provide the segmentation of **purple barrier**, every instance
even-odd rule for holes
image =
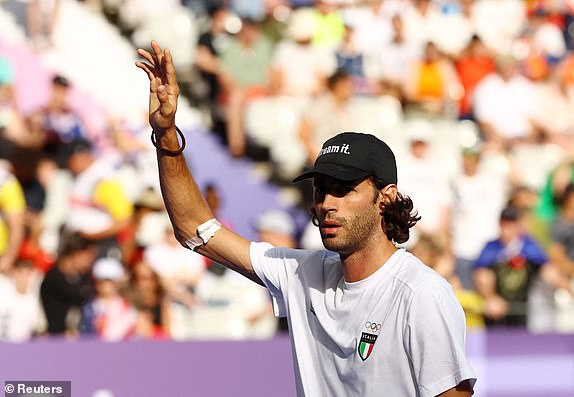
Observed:
[[[22,345],[0,344],[0,381],[11,380],[71,380],[74,397],[93,397],[96,390],[109,390],[114,397],[201,396],[294,396],[295,390],[289,338],[282,336],[269,341],[227,342],[206,341],[188,342],[143,342],[103,343],[96,341],[67,342],[63,341],[38,341]],[[526,332],[506,332],[470,334],[468,338],[469,355],[479,378],[476,389],[475,397],[574,397],[574,335],[531,335]]]
[[[110,390],[114,397],[209,396],[264,396],[272,390],[274,396],[293,396],[295,392],[293,370],[288,338],[282,337],[271,341],[257,342],[145,342],[103,343],[96,341],[66,342],[62,341],[41,341],[20,345],[0,344],[0,365],[1,383],[7,380],[71,380],[73,397],[92,397],[97,390]]]

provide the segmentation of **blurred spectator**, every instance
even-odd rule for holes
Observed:
[[[547,77],[536,83],[535,90],[535,98],[536,102],[534,114],[532,116],[534,126],[541,141],[558,144],[568,151],[574,150],[574,116],[572,109],[574,106],[574,96],[572,91],[568,89],[564,81],[558,68],[548,71]]]
[[[226,97],[227,105],[227,142],[231,155],[240,156],[244,154],[246,145],[245,138],[245,133],[243,129],[245,107],[248,101],[268,94],[270,80],[270,66],[272,55],[272,44],[262,33],[260,23],[254,20],[243,19],[241,28],[234,38],[230,39],[228,44],[221,51],[221,71],[220,76]]]
[[[275,92],[280,95],[287,95],[306,98],[320,94],[324,88],[327,76],[333,72],[336,62],[333,52],[313,45],[312,40],[316,31],[314,13],[311,9],[301,8],[292,13],[287,30],[287,38],[278,43],[272,62],[272,82]]]
[[[550,234],[552,242],[549,249],[549,253],[551,261],[556,264],[563,274],[570,279],[574,279],[574,183],[569,183],[560,199],[560,209],[558,214],[552,223],[550,230]]]
[[[93,243],[77,234],[71,234],[63,239],[60,253],[55,265],[46,274],[42,282],[40,291],[42,303],[47,322],[47,333],[52,334],[60,334],[69,333],[74,334],[77,330],[77,325],[79,321],[79,311],[82,305],[88,301],[93,295],[93,288],[90,270],[97,256],[97,250]]]
[[[535,47],[544,54],[545,58],[551,63],[555,63],[561,59],[566,53],[566,45],[563,34],[559,27],[548,18],[548,14],[544,8],[540,6],[533,14],[529,22],[529,29],[531,30],[532,40]]]
[[[540,193],[535,189],[525,185],[517,185],[511,190],[508,201],[508,204],[517,208],[521,213],[523,227],[528,234],[535,238],[538,243],[546,250],[549,246],[550,242],[549,224],[536,213],[536,208],[540,199]]]
[[[60,6],[61,0],[52,0],[48,1],[42,0],[30,0],[26,2],[28,5],[27,20],[28,30],[28,34],[32,42],[37,49],[41,49],[52,46],[52,35],[59,16]]]
[[[355,104],[353,100],[354,89],[351,77],[346,71],[337,71],[327,79],[327,83],[328,91],[311,104],[304,113],[299,126],[299,136],[306,150],[307,154],[308,163],[313,164],[324,141],[342,131],[347,130],[351,131],[360,122],[358,114],[353,111]]]
[[[529,289],[534,279],[539,273],[541,268],[547,264],[548,259],[542,248],[528,235],[524,232],[521,222],[521,213],[514,207],[506,207],[500,214],[500,237],[487,243],[480,254],[475,264],[474,278],[476,290],[486,301],[485,315],[489,326],[527,326],[527,303]]]
[[[480,0],[473,3],[472,8],[472,13],[475,33],[480,36],[488,48],[500,54],[509,54],[514,50],[515,40],[525,29],[527,22],[526,6],[527,2],[520,0],[488,1]]]
[[[454,67],[440,52],[434,43],[428,42],[424,47],[424,53],[421,59],[412,63],[409,68],[408,76],[405,82],[405,92],[408,103],[414,112],[421,112],[425,115],[430,116],[448,115],[452,117],[454,101],[459,100],[462,93]]]
[[[404,89],[408,75],[408,69],[413,62],[419,58],[419,50],[417,46],[408,41],[405,35],[403,17],[399,14],[392,16],[392,38],[390,42],[384,44],[381,48],[379,56],[379,67],[378,74],[383,86],[384,93],[394,96],[401,100],[404,98]]]
[[[220,108],[219,101],[221,93],[221,89],[219,80],[220,66],[219,55],[224,41],[227,40],[225,24],[229,17],[229,12],[225,6],[218,4],[207,8],[210,20],[208,29],[199,36],[196,52],[195,64],[199,71],[201,80],[203,84],[203,93],[201,97],[205,102],[210,112],[211,120],[211,129],[219,133],[224,134],[225,129],[222,112]]]
[[[165,293],[158,276],[148,264],[142,261],[135,265],[132,270],[131,274],[129,296],[131,301],[138,311],[138,318],[136,324],[136,335],[148,339],[164,338],[170,336],[170,315],[168,302]]]
[[[568,154],[548,176],[540,195],[541,197],[536,209],[536,214],[543,220],[550,223],[555,217],[558,211],[560,199],[564,194],[568,185],[574,181],[574,157]]]
[[[421,218],[412,231],[416,234],[425,234],[434,235],[440,239],[447,238],[450,213],[450,205],[452,200],[446,173],[441,169],[441,165],[432,157],[431,148],[434,136],[433,126],[428,121],[422,120],[411,121],[408,127],[409,153],[403,158],[399,160],[398,168],[399,174],[398,178],[400,191],[408,195],[413,200],[414,206]]]
[[[54,264],[54,257],[44,250],[41,244],[40,239],[44,228],[43,224],[42,213],[28,210],[25,217],[25,236],[20,248],[18,257],[29,261],[33,264],[35,268],[45,274]]]
[[[503,56],[496,59],[496,73],[492,73],[481,80],[475,89],[473,101],[475,118],[479,124],[485,141],[490,145],[507,150],[520,143],[530,143],[535,141],[532,119],[536,105],[534,85],[518,73],[517,61],[512,56]]]
[[[265,241],[277,247],[281,247],[296,248],[297,242],[295,238],[296,232],[296,226],[294,221],[290,214],[282,210],[272,210],[264,213],[259,217],[255,223],[255,227],[258,233],[260,241]]]
[[[205,262],[202,256],[181,246],[175,237],[174,232],[170,224],[166,221],[164,224],[164,234],[163,239],[152,243],[145,249],[143,259],[157,273],[160,278],[162,285],[166,290],[167,295],[174,301],[178,302],[183,305],[188,309],[193,309],[198,303],[195,293],[195,290],[205,274],[206,266]]]
[[[337,47],[343,38],[344,30],[343,18],[332,0],[317,0],[314,5],[315,11],[316,28],[313,38],[313,44],[322,47],[332,48],[333,49]]]
[[[105,158],[96,158],[92,151],[92,146],[88,141],[81,139],[76,139],[67,146],[68,156],[67,160],[68,168],[74,176],[74,181],[69,201],[70,206],[66,224],[66,229],[73,232],[79,232],[84,237],[98,243],[101,256],[114,255],[119,258],[119,249],[118,234],[128,226],[133,212],[133,205],[129,200],[115,173],[115,164]]]
[[[79,114],[70,106],[69,102],[70,82],[65,76],[57,75],[52,78],[52,86],[51,97],[47,102],[44,107],[32,115],[30,119],[30,123],[33,135],[39,139],[45,153],[57,162],[60,167],[65,167],[65,146],[75,139],[86,138],[85,126]]]
[[[476,27],[474,11],[476,0],[460,0],[450,4],[451,7],[447,9],[448,5],[443,8],[443,12],[439,19],[440,28],[436,30],[434,39],[438,47],[442,51],[450,56],[455,56],[463,51],[470,41],[473,36]]]
[[[2,165],[0,165],[0,272],[6,272],[10,270],[17,256],[22,242],[24,238],[25,224],[25,216],[26,204],[23,192],[19,183],[13,175]]]
[[[404,12],[404,19],[406,34],[409,41],[422,48],[426,42],[431,41],[436,42],[443,27],[443,20],[438,5],[434,2],[430,0],[411,0],[411,6]]]
[[[452,182],[453,194],[453,212],[451,228],[452,238],[452,250],[456,260],[456,273],[465,289],[473,289],[472,273],[474,263],[486,243],[497,237],[499,230],[499,222],[498,215],[504,206],[507,194],[506,189],[508,182],[505,178],[500,177],[486,169],[482,163],[481,148],[475,147],[463,150],[462,161],[462,173]]]
[[[465,313],[467,329],[482,329],[485,325],[483,314],[484,314],[484,300],[471,288],[466,288],[456,274],[455,267],[455,262],[444,243],[438,242],[431,236],[425,235],[420,238],[412,248],[411,252],[426,265],[436,271],[450,283]]]
[[[37,279],[37,275],[31,262],[23,260],[17,260],[7,276],[0,274],[0,341],[5,342],[24,342],[29,340],[33,335],[36,330],[41,309],[38,298]]]
[[[125,271],[119,261],[109,258],[100,258],[94,264],[92,272],[95,288],[95,297],[82,307],[82,316],[80,326],[80,332],[84,335],[96,335],[104,341],[117,341],[124,340],[133,335],[137,317],[137,312],[130,302],[123,297],[121,291],[126,279]]]
[[[31,147],[35,146],[35,141],[28,128],[23,117],[18,108],[14,90],[14,72],[12,67],[6,59],[0,57],[0,158],[13,158],[14,150],[18,147]]]
[[[337,70],[342,70],[351,76],[357,92],[367,94],[375,91],[375,87],[371,87],[366,75],[364,62],[365,60],[363,55],[356,49],[352,39],[353,35],[353,29],[349,24],[345,24],[343,38],[335,53],[337,65]]]
[[[386,2],[382,0],[368,0],[363,2],[358,2],[356,6],[347,7],[343,12],[344,21],[353,28],[353,39],[354,47],[368,59],[377,55],[383,45],[389,42],[391,37],[390,15],[386,12],[385,5]]]
[[[285,0],[265,0],[265,14],[262,23],[262,28],[263,34],[272,42],[273,47],[285,36],[286,23],[289,18],[291,11],[291,4]]]
[[[165,215],[164,211],[165,207],[160,195],[154,189],[150,188],[142,192],[142,193],[134,204],[134,214],[131,218],[130,224],[122,234],[122,242],[121,246],[122,252],[122,261],[128,268],[141,261],[145,247],[159,238],[163,237],[163,232],[158,230],[158,225],[162,228]]]
[[[485,77],[495,71],[495,64],[492,56],[478,35],[474,35],[459,57],[456,60],[455,65],[460,82],[464,91],[459,104],[459,118],[464,119],[473,118],[472,112],[473,104],[472,102],[475,88],[480,81]]]

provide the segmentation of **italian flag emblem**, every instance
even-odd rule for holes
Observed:
[[[378,335],[362,332],[361,339],[358,348],[358,353],[361,359],[364,361],[369,357],[373,349],[376,340]]]

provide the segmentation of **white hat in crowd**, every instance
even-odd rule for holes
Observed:
[[[407,128],[407,135],[410,142],[421,142],[430,143],[434,138],[434,130],[433,126],[429,121],[425,120],[414,120],[409,122]]]
[[[288,236],[294,236],[296,230],[296,226],[294,220],[287,212],[280,210],[271,210],[262,214],[255,223],[255,228],[260,232],[273,232],[282,234]]]
[[[296,41],[303,41],[312,39],[316,31],[316,24],[317,22],[315,12],[309,8],[300,8],[292,13],[288,24],[287,33],[290,38]]]
[[[94,264],[92,272],[93,277],[98,280],[106,280],[119,281],[123,280],[125,276],[125,272],[123,267],[121,263],[117,260],[112,258],[99,258]]]

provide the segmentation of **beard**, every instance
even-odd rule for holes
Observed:
[[[327,217],[327,219],[334,221],[341,225],[336,235],[325,235],[321,231],[321,238],[326,249],[336,252],[342,255],[347,255],[357,251],[366,245],[369,239],[373,237],[377,229],[381,227],[379,214],[373,206],[373,209],[348,218],[336,217]]]

